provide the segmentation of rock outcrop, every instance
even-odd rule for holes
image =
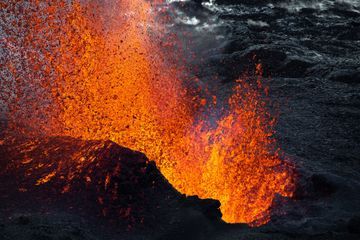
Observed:
[[[191,211],[198,215],[203,221],[212,222],[220,222],[221,214],[219,209],[220,203],[214,200],[202,200],[195,197],[186,197],[177,192],[168,182],[159,171],[154,162],[148,160],[145,155],[120,146],[110,141],[87,141],[64,137],[24,138],[6,136],[1,140],[0,149],[0,210],[6,212],[26,210],[28,212],[44,212],[60,209],[67,212],[112,222],[116,222],[117,226],[127,228],[150,228],[156,225],[166,226],[172,221],[183,222],[183,211]]]

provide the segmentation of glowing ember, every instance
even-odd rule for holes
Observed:
[[[224,220],[231,223],[242,222],[258,225],[268,222],[270,215],[269,210],[276,194],[291,196],[294,188],[292,167],[281,161],[272,136],[274,121],[266,110],[266,103],[261,96],[265,91],[258,78],[254,85],[238,80],[226,107],[221,108],[221,117],[215,117],[220,114],[203,114],[201,110],[217,108],[216,97],[209,96],[213,103],[191,95],[180,79],[180,69],[167,60],[160,27],[156,25],[150,3],[143,0],[127,0],[96,4],[69,3],[65,0],[53,2],[28,1],[26,5],[2,3],[1,15],[10,19],[18,19],[11,24],[3,41],[7,55],[6,69],[8,78],[0,85],[3,101],[9,103],[9,128],[24,131],[28,134],[65,135],[85,139],[109,139],[127,147],[144,152],[151,159],[155,160],[161,171],[173,186],[182,193],[220,200]],[[45,184],[57,173],[51,173],[39,180],[37,184]]]

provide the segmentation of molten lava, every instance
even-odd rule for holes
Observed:
[[[246,80],[238,80],[226,106],[219,107],[214,96],[202,97],[193,95],[193,91],[184,86],[182,68],[175,64],[169,51],[174,43],[165,41],[163,26],[156,24],[154,8],[145,0],[130,0],[83,3],[60,0],[55,1],[24,1],[28,4],[2,3],[1,17],[13,20],[2,42],[7,53],[6,76],[0,86],[2,100],[8,103],[8,128],[29,134],[62,135],[91,140],[98,139],[109,139],[124,146],[143,152],[151,159],[155,161],[163,174],[176,189],[184,194],[220,200],[224,221],[232,223],[242,222],[257,225],[266,223],[270,217],[270,208],[276,195],[291,197],[294,190],[293,168],[281,160],[273,138],[275,121],[270,115],[263,97],[265,90],[258,77],[254,83]],[[50,174],[36,184],[44,184],[52,179]],[[257,73],[262,73],[260,64]]]

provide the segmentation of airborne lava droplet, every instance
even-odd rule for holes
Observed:
[[[55,171],[53,172],[52,172],[48,174],[42,178],[37,180],[36,185],[39,185],[44,184],[48,182],[56,175],[56,171]]]

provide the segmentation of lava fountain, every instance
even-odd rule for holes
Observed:
[[[197,195],[202,198],[211,198],[220,200],[224,221],[231,223],[248,223],[254,225],[265,224],[270,218],[270,209],[276,194],[291,197],[294,190],[293,168],[281,158],[273,136],[275,120],[269,115],[263,95],[267,92],[259,77],[252,83],[244,77],[237,81],[226,105],[219,107],[215,96],[201,97],[184,85],[182,67],[175,64],[170,53],[175,43],[165,38],[163,32],[164,28],[156,19],[152,3],[142,0],[71,2],[63,0],[51,1],[35,1],[30,0],[1,3],[0,15],[4,32],[1,43],[3,50],[1,77],[1,98],[7,117],[8,131],[20,131],[26,134],[61,135],[84,139],[109,139],[119,144],[142,152],[155,161],[163,174],[177,190],[187,195]],[[261,66],[257,65],[257,75],[261,75]]]

